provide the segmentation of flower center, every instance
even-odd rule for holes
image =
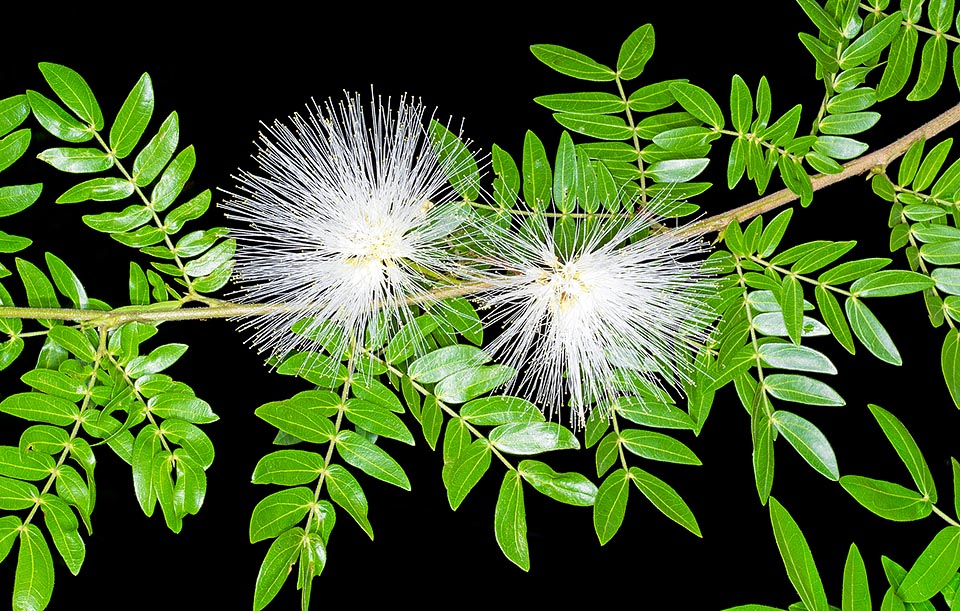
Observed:
[[[554,315],[563,315],[586,305],[592,292],[590,285],[583,278],[583,270],[576,260],[562,263],[555,259],[550,262],[551,271],[544,272],[542,281],[548,289],[549,308]]]
[[[394,217],[388,215],[383,217],[364,216],[348,233],[344,241],[342,251],[348,264],[371,271],[375,270],[379,271],[388,266],[393,266],[396,261],[410,255],[409,247],[404,238],[404,230]]]

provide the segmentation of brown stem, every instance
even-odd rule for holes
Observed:
[[[922,138],[929,138],[960,122],[960,103],[937,117],[892,143],[870,154],[844,164],[841,172],[827,175],[821,174],[811,177],[812,186],[815,191],[878,167],[882,168],[906,152],[910,145]],[[744,221],[766,212],[773,210],[797,199],[798,195],[786,188],[752,202],[721,214],[715,215],[670,232],[676,237],[686,239],[716,232],[722,232],[728,224],[734,221]]]

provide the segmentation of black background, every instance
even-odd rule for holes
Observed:
[[[796,3],[635,3],[599,12],[599,2],[564,10],[546,5],[522,11],[486,5],[425,11],[409,5],[383,12],[363,3],[306,11],[277,2],[203,17],[184,7],[158,6],[135,17],[43,8],[9,12],[0,42],[0,98],[34,88],[49,94],[35,63],[46,60],[71,66],[88,80],[109,120],[143,71],[151,73],[157,99],[152,131],[172,109],[180,112],[181,146],[195,144],[199,161],[188,190],[229,186],[237,167],[249,168],[258,125],[300,111],[310,99],[339,98],[343,91],[417,96],[443,116],[464,117],[465,133],[485,152],[495,143],[519,158],[525,129],[533,129],[553,151],[561,130],[533,96],[611,85],[579,83],[546,69],[527,50],[535,42],[566,45],[613,66],[621,43],[641,23],[654,23],[657,51],[638,83],[684,77],[707,89],[726,109],[731,75],[740,74],[753,89],[762,74],[771,81],[775,117],[803,102],[802,130],[809,125],[823,92],[796,32],[813,30]],[[329,547],[328,566],[314,586],[314,609],[334,604],[414,603],[428,608],[476,603],[507,608],[592,600],[595,606],[628,603],[634,608],[717,609],[752,602],[784,607],[797,599],[786,577],[771,533],[768,512],[757,500],[751,468],[749,422],[731,387],[719,394],[701,437],[681,436],[705,463],[702,467],[643,464],[682,493],[699,520],[705,538],[698,539],[662,516],[634,489],[622,530],[603,548],[596,542],[590,510],[560,505],[528,489],[525,493],[532,567],[526,575],[502,556],[493,535],[493,510],[502,472],[496,465],[455,513],[450,510],[440,478],[441,457],[420,440],[414,449],[387,441],[384,447],[405,467],[414,491],[408,493],[362,476],[376,537],[372,543],[342,510]],[[270,451],[274,430],[252,415],[255,407],[305,389],[305,384],[269,373],[228,321],[165,323],[156,341],[190,343],[190,351],[168,372],[191,385],[220,414],[220,421],[205,427],[217,448],[203,511],[186,519],[180,536],[168,532],[158,511],[151,520],[142,515],[133,494],[129,468],[109,452],[98,452],[98,500],[85,565],[76,578],[56,559],[56,587],[50,609],[243,609],[251,606],[255,577],[269,543],[248,544],[248,518],[256,502],[277,488],[249,484],[257,458]],[[939,486],[942,509],[951,510],[950,455],[958,455],[957,416],[938,371],[943,330],[930,329],[919,295],[871,303],[904,355],[903,368],[882,364],[859,346],[856,360],[827,338],[811,343],[831,356],[842,374],[829,382],[848,400],[845,408],[794,408],[824,430],[837,451],[841,471],[908,483],[910,478],[865,407],[876,402],[900,416],[923,448]],[[838,485],[816,474],[782,441],[778,442],[775,494],[805,531],[833,602],[839,601],[842,566],[850,541],[857,541],[867,563],[877,609],[885,587],[879,556],[885,553],[908,567],[940,526],[936,518],[913,524],[887,523],[855,504]],[[31,153],[4,174],[4,183],[44,181],[44,194],[29,212],[5,220],[4,230],[36,239],[22,256],[39,264],[48,249],[67,261],[84,281],[89,293],[116,306],[125,304],[129,259],[148,265],[146,258],[83,226],[81,215],[114,208],[111,204],[54,205],[53,200],[73,183],[31,157],[57,142],[34,126]],[[812,208],[797,211],[783,245],[815,239],[857,239],[853,257],[885,256],[887,206],[856,178],[818,194]],[[866,140],[879,147],[946,109],[957,97],[950,75],[939,97],[926,103],[882,103],[883,120]],[[754,199],[757,191],[745,181],[731,194],[724,185],[726,141],[720,141],[706,175],[716,186],[698,199],[708,212],[719,212]],[[547,458],[558,469],[594,474],[592,451]],[[290,580],[269,609],[297,609],[299,596]],[[15,444],[23,423],[0,418],[0,441]],[[0,592],[11,592],[15,557],[0,566]],[[2,396],[24,390],[12,372],[5,372]],[[40,344],[31,343],[13,370],[19,375]],[[224,224],[219,210],[210,209],[205,226]],[[20,284],[13,277],[4,283],[23,302]]]

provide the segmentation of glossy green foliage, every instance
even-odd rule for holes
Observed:
[[[265,550],[254,588],[253,609],[265,609],[292,577],[307,610],[315,577],[322,575],[338,513],[370,538],[385,510],[369,505],[366,491],[382,482],[409,492],[412,486],[395,444],[430,448],[451,509],[482,501],[471,494],[485,477],[498,490],[489,503],[494,539],[506,558],[525,572],[532,567],[528,531],[530,493],[590,511],[598,542],[606,545],[624,526],[631,492],[694,536],[702,535],[694,510],[683,498],[688,483],[659,478],[702,462],[696,445],[719,391],[743,404],[758,500],[768,506],[773,539],[799,600],[790,610],[831,611],[827,591],[799,522],[773,497],[776,446],[790,446],[815,472],[840,485],[863,509],[892,522],[943,519],[907,570],[884,557],[886,583],[880,609],[927,609],[937,595],[955,610],[960,602],[960,528],[939,499],[932,472],[915,439],[893,413],[874,405],[867,407],[910,476],[911,485],[844,472],[821,422],[823,410],[850,409],[830,378],[840,373],[830,354],[838,348],[899,366],[904,360],[874,305],[878,298],[923,301],[933,326],[946,325],[940,368],[954,402],[960,405],[960,271],[960,162],[949,163],[952,140],[911,143],[898,163],[885,158],[871,168],[871,188],[890,205],[890,251],[905,251],[903,262],[855,249],[853,240],[798,240],[787,231],[795,209],[759,217],[753,208],[722,227],[708,264],[715,281],[705,298],[716,317],[692,354],[688,376],[662,370],[662,385],[640,364],[615,364],[616,392],[594,401],[584,431],[570,430],[512,391],[523,388],[522,372],[492,360],[483,347],[486,320],[466,296],[447,297],[439,308],[414,306],[414,316],[394,330],[373,322],[364,337],[336,338],[330,326],[303,319],[291,328],[314,341],[310,348],[271,362],[277,374],[297,377],[304,390],[256,408],[256,416],[276,429],[275,449],[258,460],[251,480],[267,490],[250,515],[249,541]],[[33,337],[40,354],[19,376],[25,387],[2,395],[0,412],[24,424],[17,445],[0,446],[0,561],[15,562],[14,609],[44,609],[52,600],[55,565],[79,573],[97,501],[96,453],[111,450],[131,467],[134,497],[147,517],[159,510],[174,533],[203,505],[214,448],[203,427],[218,419],[211,406],[170,374],[190,354],[185,344],[153,341],[159,325],[147,314],[218,306],[208,295],[228,283],[237,248],[224,227],[184,230],[210,208],[212,194],[191,184],[196,158],[193,146],[181,146],[179,116],[173,111],[156,124],[153,82],[145,73],[107,117],[88,83],[70,68],[46,62],[39,67],[48,88],[0,100],[0,172],[19,160],[31,144],[28,114],[61,143],[39,153],[38,160],[81,181],[55,199],[60,205],[96,201],[102,211],[84,215],[83,223],[148,257],[150,269],[131,261],[127,279],[130,305],[116,309],[90,296],[67,262],[48,252],[41,263],[14,257],[0,277],[16,274],[30,312],[1,320],[0,369],[12,365]],[[643,76],[656,48],[653,25],[640,26],[603,62],[558,45],[534,45],[532,55],[587,90],[537,96],[562,128],[555,134],[526,132],[519,152],[491,147],[492,189],[488,199],[480,160],[450,127],[432,121],[426,130],[461,204],[456,213],[513,232],[533,215],[547,219],[558,245],[600,216],[629,218],[644,207],[660,220],[691,215],[710,183],[698,182],[720,142],[729,190],[746,177],[761,194],[782,181],[781,198],[810,206],[816,188],[868,150],[858,138],[880,120],[875,104],[907,90],[907,100],[925,100],[941,89],[950,55],[958,75],[954,2],[796,0],[810,22],[799,35],[824,89],[819,109],[788,104],[774,112],[770,82],[763,76],[754,85],[733,74],[728,92],[711,92],[683,78],[648,83]],[[838,596],[842,611],[868,611],[881,597],[871,596],[865,558],[850,544]],[[0,218],[20,212],[40,198],[38,185],[0,186]],[[591,448],[593,468],[558,472],[544,454]],[[482,252],[483,235],[458,235],[454,247],[467,258]],[[0,254],[21,252],[31,240],[0,232]],[[960,511],[960,465],[953,459],[953,513]],[[0,286],[0,307],[15,307],[7,290]],[[732,610],[769,611],[775,608],[751,603]],[[671,231],[658,224],[643,231]]]
[[[152,267],[184,288],[176,289],[154,271],[154,284],[164,288],[151,293],[156,301],[189,300],[224,287],[230,276],[236,245],[234,239],[223,239],[228,231],[221,227],[193,231],[176,238],[186,223],[203,215],[212,200],[210,190],[199,192],[183,203],[178,204],[196,163],[194,148],[189,146],[176,153],[179,142],[179,120],[175,111],[167,117],[130,163],[126,160],[143,141],[152,118],[155,102],[152,82],[148,74],[143,74],[128,95],[110,126],[109,133],[104,133],[104,119],[95,96],[82,77],[69,67],[43,62],[41,69],[47,83],[66,108],[39,92],[29,91],[27,95],[33,115],[52,135],[71,143],[85,141],[95,137],[103,148],[58,147],[44,150],[38,157],[62,171],[76,173],[98,173],[111,171],[120,175],[86,179],[56,198],[57,203],[70,204],[88,201],[105,202],[126,201],[126,208],[84,215],[83,220],[88,226],[152,257]]]

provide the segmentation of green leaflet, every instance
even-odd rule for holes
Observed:
[[[932,597],[947,585],[960,568],[960,527],[948,526],[937,533],[905,576],[897,591],[898,596],[906,602],[922,602]]]
[[[299,487],[280,491],[266,497],[257,504],[251,515],[249,532],[250,542],[255,543],[262,540],[276,537],[302,520],[306,515],[310,505],[314,502],[313,491],[305,487]]]
[[[336,449],[345,462],[361,470],[372,477],[399,487],[405,490],[410,490],[410,482],[400,465],[381,448],[355,432],[347,430],[341,431],[337,437]]]
[[[460,370],[446,377],[438,382],[434,390],[438,400],[448,403],[463,403],[494,389],[511,379],[516,373],[513,368],[503,365],[496,364],[485,366],[471,366]]]
[[[770,516],[775,538],[789,578],[805,606],[809,611],[830,611],[823,585],[810,549],[801,530],[785,508],[783,508],[775,498],[770,498]]]
[[[889,412],[878,406],[869,403],[870,411],[881,427],[885,435],[907,468],[921,493],[930,499],[931,503],[937,503],[937,494],[932,475],[922,454],[914,439],[903,424]]]
[[[590,506],[594,504],[597,493],[597,487],[584,476],[576,472],[558,473],[544,463],[534,460],[523,460],[517,469],[521,477],[538,491],[555,500],[572,505],[581,506]]]
[[[894,521],[912,521],[922,519],[931,513],[932,506],[928,499],[924,499],[920,494],[894,483],[853,475],[848,475],[840,478],[840,484],[856,500],[867,509],[883,518]]]
[[[960,333],[955,329],[951,329],[945,336],[941,352],[941,367],[945,382],[955,405],[960,409]]]
[[[764,379],[764,384],[767,390],[773,397],[783,400],[812,405],[835,406],[841,406],[846,403],[841,396],[829,386],[819,381],[809,377],[795,374],[771,374]]]
[[[772,414],[771,419],[779,432],[813,468],[829,479],[836,481],[840,478],[836,456],[826,437],[817,427],[807,420],[787,411],[779,410]]]
[[[257,464],[251,481],[256,484],[277,484],[287,486],[294,486],[315,481],[319,476],[324,467],[324,457],[317,453],[300,450],[279,450],[263,457]]]
[[[844,567],[842,593],[842,611],[871,611],[872,607],[868,580],[863,559],[855,544],[851,544]]]
[[[513,423],[544,422],[544,416],[534,404],[522,398],[509,396],[490,396],[473,400],[460,407],[460,418],[475,425],[499,425]]]
[[[46,608],[51,598],[54,582],[54,569],[51,554],[47,543],[38,527],[30,523],[19,535],[20,542],[13,589],[13,608],[29,610]]]
[[[628,472],[623,469],[618,469],[609,475],[604,481],[598,490],[593,514],[594,528],[601,545],[605,545],[616,533],[622,524],[625,514],[629,489],[629,482],[630,478]]]
[[[448,500],[452,510],[456,510],[469,492],[477,483],[489,467],[491,459],[491,452],[489,444],[484,440],[478,439],[463,448],[449,465],[449,473],[444,479]],[[445,451],[446,449],[446,438],[450,437],[449,432],[445,439]]]
[[[154,106],[154,96],[152,82],[148,74],[144,73],[126,99],[121,108],[111,128],[109,136],[110,147],[118,158],[124,158],[132,152],[138,142],[151,118]]]
[[[561,73],[578,79],[592,81],[613,81],[617,75],[612,69],[597,62],[585,55],[558,45],[540,44],[529,47],[535,57],[551,68]]]
[[[254,596],[254,611],[261,611],[278,593],[290,572],[300,553],[300,543],[305,533],[302,528],[297,527],[286,531],[274,540],[267,552],[257,577]]]
[[[890,336],[873,313],[862,302],[855,298],[847,298],[845,302],[845,310],[853,332],[869,351],[883,361],[896,365],[902,365],[902,359]]]
[[[700,529],[692,512],[680,496],[673,488],[658,478],[636,467],[630,467],[629,477],[650,502],[665,515],[697,536],[702,537]]]
[[[510,470],[505,474],[499,493],[495,511],[495,533],[497,542],[506,557],[522,569],[528,572],[530,565],[529,552],[526,535],[526,520],[522,486],[522,480],[516,471]]]
[[[365,494],[353,475],[340,465],[329,465],[325,481],[331,500],[345,509],[370,538],[373,539],[373,529],[367,518],[368,505]]]
[[[617,63],[617,72],[622,80],[632,80],[641,74],[646,63],[653,55],[655,44],[655,38],[653,26],[649,24],[644,24],[631,33],[621,46]]]

